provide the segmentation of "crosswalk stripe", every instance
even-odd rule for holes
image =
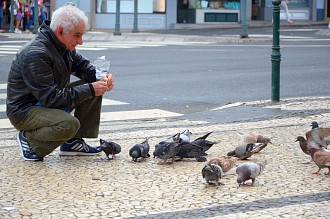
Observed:
[[[17,45],[0,45],[0,49],[3,48],[8,48],[6,49],[14,48],[18,48],[18,49],[22,47],[23,46]]]
[[[108,99],[104,98],[102,101],[102,105],[105,106],[123,105],[129,104],[129,103],[118,101]],[[4,104],[0,104],[0,112],[5,112],[6,110],[6,105]],[[5,95],[1,94],[1,99],[6,99]]]
[[[146,110],[143,110],[125,111],[109,112],[105,112],[101,113],[101,122],[117,121],[130,120],[152,119],[162,118],[175,117],[182,116],[183,114],[167,111],[159,109],[150,109]],[[9,128],[13,128],[13,127],[10,122],[7,118],[3,119],[0,119],[0,129]]]
[[[78,45],[76,48],[81,51],[101,51],[109,49],[125,49],[145,47],[160,47],[168,45],[181,45],[181,46],[194,44],[195,45],[201,45],[212,44],[212,42],[171,42],[173,41],[165,42],[143,42],[139,41],[121,42],[100,42],[97,41],[93,42],[86,42],[82,45]],[[14,54],[28,41],[2,41],[0,45],[0,52],[0,56]],[[11,44],[16,44],[14,43],[19,44],[21,45],[13,45]],[[5,45],[1,45],[2,44],[7,44]]]
[[[7,83],[1,83],[0,85],[0,89],[7,89]]]
[[[18,52],[16,51],[0,51],[0,54],[15,54]]]
[[[0,41],[0,44],[5,44],[18,43],[26,43],[29,41],[25,40],[19,40],[15,41]]]
[[[175,117],[182,116],[183,114],[167,111],[159,109],[149,109],[147,110],[143,110],[125,111],[111,112],[107,112],[101,113],[101,121],[116,121],[127,120],[146,119],[151,119],[169,117]]]
[[[94,51],[107,50],[107,48],[103,48],[99,47],[95,48],[82,47],[78,47],[75,49],[80,50]]]

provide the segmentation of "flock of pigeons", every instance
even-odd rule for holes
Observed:
[[[202,176],[208,185],[214,184],[221,185],[220,179],[231,169],[236,166],[237,181],[238,185],[249,185],[253,186],[257,177],[262,173],[268,161],[256,162],[249,161],[238,165],[236,163],[237,160],[245,160],[264,149],[270,143],[272,143],[270,138],[265,137],[251,132],[247,134],[238,133],[239,137],[243,143],[233,150],[228,152],[226,156],[211,158],[202,169]],[[191,141],[191,133],[188,129],[181,133],[178,133],[156,144],[153,153],[153,158],[161,161],[157,164],[171,164],[186,158],[193,158],[198,162],[205,162],[208,150],[217,142],[206,140],[212,132],[206,134]],[[306,137],[298,136],[296,140],[300,142],[300,146],[304,153],[308,154],[319,168],[319,170],[312,173],[318,173],[323,168],[328,168],[330,173],[330,151],[327,151],[327,145],[330,141],[330,128],[320,128],[317,122],[313,121],[311,130],[305,133]],[[147,139],[142,142],[131,147],[128,155],[132,158],[132,162],[141,162],[150,157],[150,146]],[[100,139],[101,148],[104,152],[109,160],[114,158],[116,154],[121,153],[121,146],[114,142]],[[253,180],[250,185],[245,182],[249,180]]]

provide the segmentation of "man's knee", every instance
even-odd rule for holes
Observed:
[[[62,133],[64,138],[68,138],[69,139],[73,137],[78,131],[80,127],[80,123],[78,119],[76,117],[72,116],[67,119],[62,121],[61,124],[62,129],[63,127],[63,131]]]

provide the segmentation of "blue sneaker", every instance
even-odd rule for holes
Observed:
[[[98,154],[102,152],[102,149],[100,148],[95,148],[90,146],[81,138],[74,138],[67,141],[61,145],[59,154],[63,156],[85,156],[94,155]]]
[[[21,150],[21,153],[24,159],[28,161],[43,161],[43,157],[41,157],[32,151],[30,146],[26,138],[25,133],[24,131],[20,131],[17,136],[17,140]]]

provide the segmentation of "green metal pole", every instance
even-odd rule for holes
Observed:
[[[134,0],[134,19],[132,33],[137,33],[139,32],[138,27],[138,0]]]
[[[9,31],[10,33],[14,33],[14,9],[13,4],[14,6],[14,0],[11,0],[10,3],[11,7],[10,8],[10,27]],[[2,5],[1,6],[2,8]]]
[[[272,1],[273,7],[273,41],[271,58],[272,64],[272,87],[271,100],[274,102],[279,102],[280,98],[280,61],[281,63],[280,45],[279,47],[280,41],[279,33],[280,25],[280,8],[281,0],[274,0]]]
[[[241,30],[240,37],[243,38],[248,38],[247,27],[247,4],[246,0],[242,0],[240,1],[241,7],[241,11],[240,9],[241,15],[240,15],[241,17]]]
[[[120,0],[116,0],[116,15],[115,26],[115,30],[113,34],[116,35],[121,35],[120,26]]]
[[[34,26],[33,33],[36,34],[38,30],[39,26],[39,17],[38,4],[38,0],[34,0],[34,12],[33,10],[34,16]]]

